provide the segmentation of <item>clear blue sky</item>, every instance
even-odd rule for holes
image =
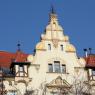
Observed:
[[[24,52],[29,53],[31,54],[33,51],[37,42],[39,42],[41,33],[43,33],[45,28],[48,23],[50,8],[52,4],[54,5],[56,12],[58,15],[59,20],[60,24],[64,27],[64,34],[69,36],[70,38],[71,43],[73,43],[77,49],[78,56],[79,55],[83,55],[83,48],[89,48],[89,47],[93,48],[93,52],[95,53],[95,42],[94,44],[95,38],[95,0],[0,0],[0,50],[10,51],[11,52],[15,52],[17,48],[17,42],[20,41],[21,43],[21,48]]]

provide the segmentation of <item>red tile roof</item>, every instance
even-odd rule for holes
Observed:
[[[89,54],[87,58],[85,58],[86,62],[86,67],[95,67],[95,54],[90,54],[90,56]]]
[[[21,51],[17,51],[16,53],[12,53],[4,51],[0,51],[0,66],[3,67],[9,68],[10,66],[13,61],[16,62],[26,62],[26,61],[28,54],[26,54]]]

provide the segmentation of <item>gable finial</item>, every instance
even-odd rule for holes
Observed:
[[[18,51],[22,50],[20,48],[21,45],[19,40],[17,46],[18,47]]]
[[[54,14],[55,14],[54,6],[52,4],[51,6],[51,13]]]

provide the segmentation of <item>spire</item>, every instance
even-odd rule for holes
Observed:
[[[53,5],[51,7],[51,13],[54,14],[55,14],[55,11]]]
[[[21,45],[19,41],[18,40],[17,48],[18,46],[18,51],[22,50],[20,48]]]
[[[52,4],[51,6],[50,15],[49,13],[50,17],[50,20],[48,21],[52,22],[55,21],[53,22],[57,21],[57,15],[53,6]]]

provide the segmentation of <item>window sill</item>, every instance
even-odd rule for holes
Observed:
[[[54,74],[67,74],[67,73],[55,72],[47,72],[45,73]]]

